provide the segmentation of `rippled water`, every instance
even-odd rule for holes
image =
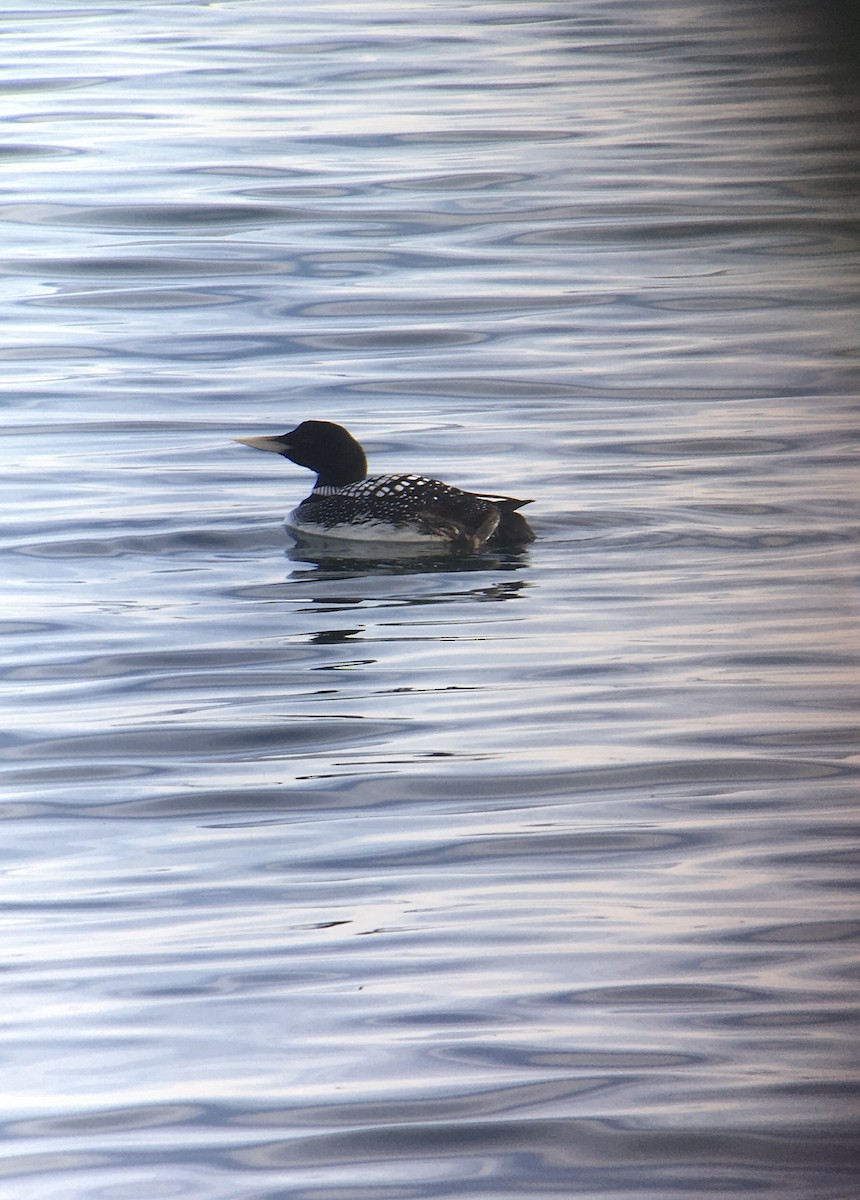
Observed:
[[[417,0],[317,1],[297,13],[278,1],[26,3],[3,16],[2,249],[3,781],[2,1200],[392,1200],[595,1196],[607,1200],[711,1196],[852,1200],[858,1190],[858,581],[856,90],[850,8],[836,5]],[[530,496],[537,542],[518,555],[343,561],[290,548],[279,519],[308,491],[307,472],[232,443],[232,435],[279,432],[312,415],[345,422],[367,445],[373,470],[420,470],[468,487]]]

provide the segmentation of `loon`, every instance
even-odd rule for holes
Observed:
[[[375,542],[478,551],[488,546],[514,548],[533,541],[535,536],[525,518],[516,510],[532,501],[468,492],[442,482],[415,474],[368,475],[365,451],[344,427],[327,421],[306,420],[284,435],[235,438],[237,442],[282,456],[318,473],[313,490],[285,519],[286,528],[300,541],[306,538],[369,543]]]

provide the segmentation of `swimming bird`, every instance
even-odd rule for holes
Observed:
[[[238,442],[260,450],[274,452],[318,474],[312,492],[285,519],[286,528],[299,540],[318,539],[370,543],[375,542],[478,551],[488,546],[515,547],[531,542],[535,536],[525,518],[516,510],[532,501],[468,492],[434,479],[415,474],[367,475],[367,459],[361,444],[342,426],[326,421],[306,420],[284,435],[235,438]]]

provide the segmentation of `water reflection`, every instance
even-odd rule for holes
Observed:
[[[285,551],[287,559],[299,563],[314,564],[319,572],[295,572],[291,578],[345,578],[364,575],[386,575],[428,573],[460,574],[464,572],[498,570],[517,570],[529,561],[527,550],[498,552],[490,551],[478,554],[457,547],[443,553],[431,546],[420,552],[409,546],[380,548],[378,544],[351,547],[316,546],[294,543]]]

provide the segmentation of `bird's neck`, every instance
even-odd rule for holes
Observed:
[[[359,482],[367,476],[367,461],[364,452],[357,443],[354,448],[350,448],[349,452],[341,457],[338,462],[321,469],[317,476],[315,487],[342,487]]]

